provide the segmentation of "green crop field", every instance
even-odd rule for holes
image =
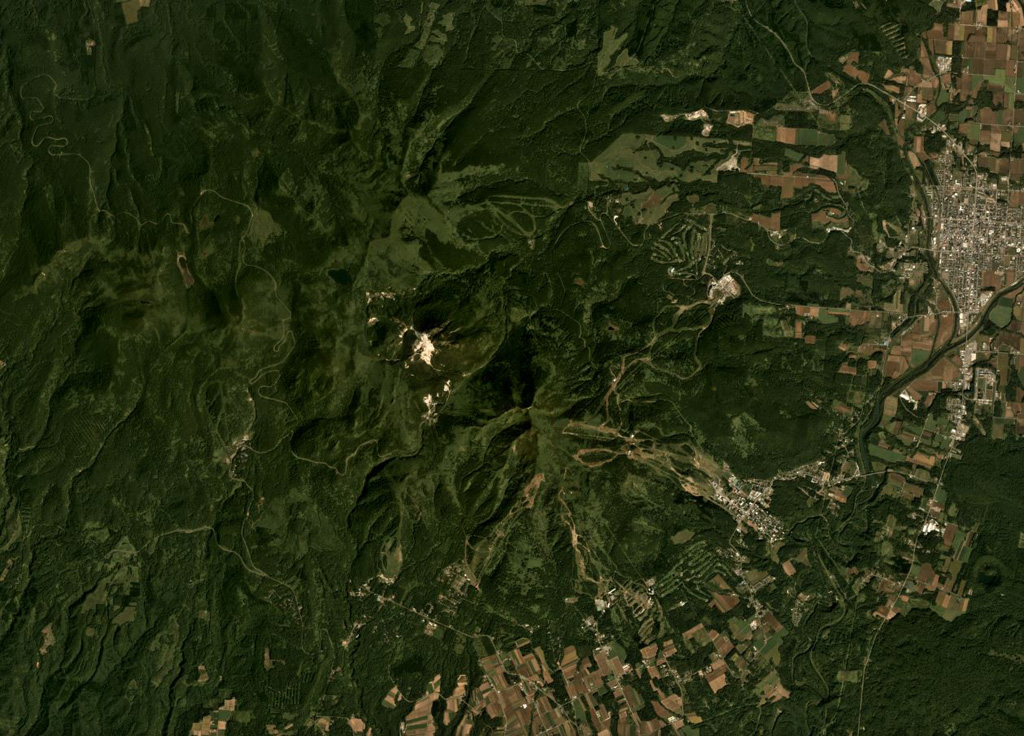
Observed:
[[[745,734],[769,736],[1023,733],[1024,397],[1024,157],[1008,60],[1024,53],[1024,8],[1013,2],[783,0],[477,0],[8,0],[0,13],[0,736],[418,734]]]

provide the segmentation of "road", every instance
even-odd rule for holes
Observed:
[[[954,333],[945,344],[932,352],[926,361],[884,384],[876,396],[871,412],[861,422],[858,433],[858,461],[862,473],[870,472],[871,467],[867,440],[870,434],[880,423],[884,408],[884,402],[888,397],[904,388],[917,378],[926,373],[940,360],[951,351],[960,347],[977,334],[984,326],[989,314],[1001,298],[1024,287],[1024,278],[1021,278],[993,294],[971,328],[958,337]]]

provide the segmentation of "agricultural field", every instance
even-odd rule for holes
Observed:
[[[563,0],[9,0],[0,14],[0,736],[630,734],[833,736],[1024,733],[1024,131],[1015,114],[1024,108],[1024,7],[1013,0],[613,0],[588,4]]]

